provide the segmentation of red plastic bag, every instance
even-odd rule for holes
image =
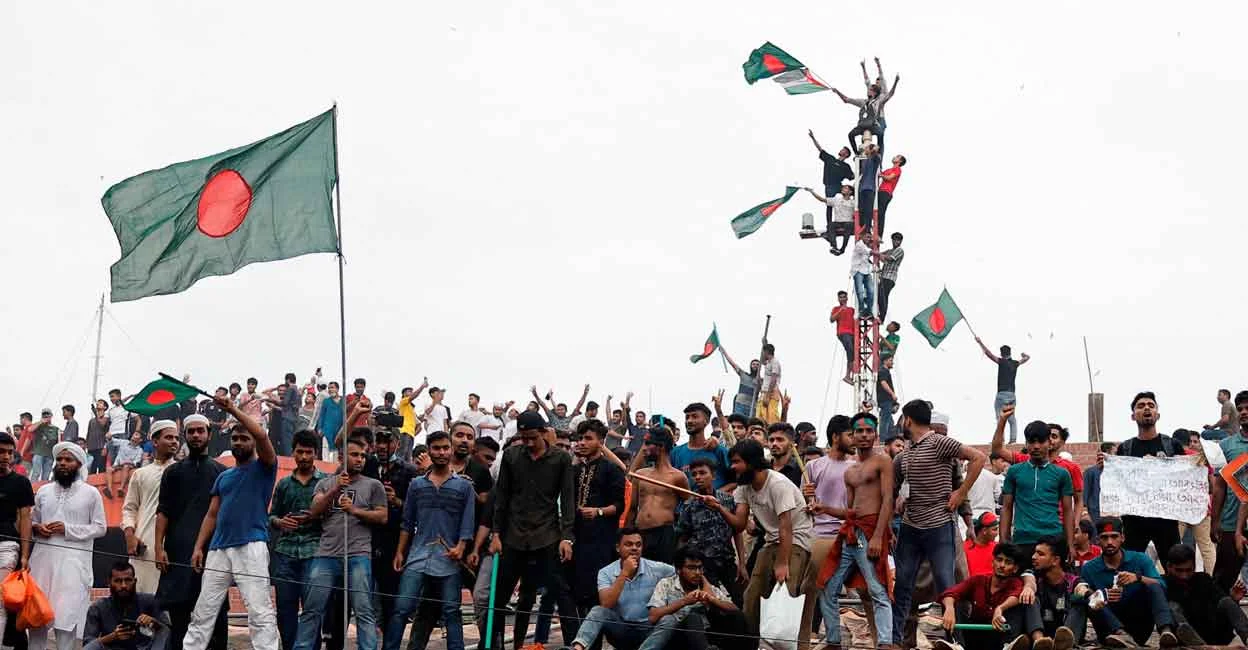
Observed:
[[[26,600],[19,613],[16,622],[17,630],[22,631],[29,629],[45,627],[53,622],[55,618],[55,614],[49,601],[33,579],[26,579]]]
[[[27,593],[27,584],[30,578],[27,570],[12,571],[0,584],[4,609],[15,611],[20,611],[25,602]]]

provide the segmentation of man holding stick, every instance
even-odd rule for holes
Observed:
[[[647,457],[655,462],[654,467],[640,469],[630,475],[640,480],[634,482],[631,517],[632,525],[640,530],[643,540],[643,557],[666,564],[672,562],[677,543],[677,538],[674,525],[677,502],[694,494],[688,490],[689,482],[684,472],[672,466],[670,456],[673,445],[671,433],[665,428],[656,426],[649,429],[643,450]]]

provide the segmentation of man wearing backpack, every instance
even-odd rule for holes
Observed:
[[[1137,436],[1124,441],[1119,445],[1116,455],[1140,458],[1153,456],[1168,457],[1184,454],[1169,436],[1157,433],[1156,424],[1160,416],[1156,396],[1150,390],[1137,393],[1132,402],[1132,419],[1137,425]],[[1170,519],[1127,515],[1122,517],[1125,533],[1124,547],[1128,550],[1144,552],[1151,540],[1159,554],[1164,553],[1180,541],[1177,522]]]

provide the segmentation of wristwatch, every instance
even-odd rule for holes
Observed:
[[[603,514],[603,510],[600,506],[598,509],[597,507],[597,516],[600,517],[604,516]]]

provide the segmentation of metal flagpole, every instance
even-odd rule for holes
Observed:
[[[342,240],[341,199],[341,187],[338,160],[338,110],[336,100],[332,108],[332,118],[334,153],[335,190],[336,206],[338,283],[339,292],[340,334],[341,386],[345,386],[347,379],[346,358],[344,264]],[[343,511],[343,622],[343,641],[346,646],[348,636],[350,603],[349,593],[348,530],[348,514]],[[344,436],[342,446],[336,450],[345,472],[346,455],[345,451],[346,441]]]

